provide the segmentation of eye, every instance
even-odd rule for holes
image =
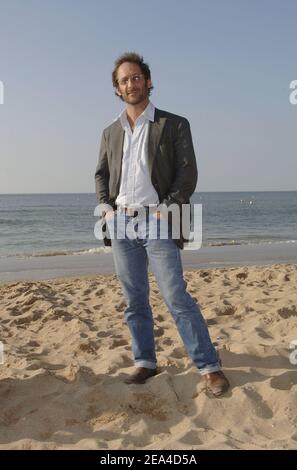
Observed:
[[[122,86],[126,85],[128,81],[128,79],[126,78],[122,78],[124,79],[119,80],[119,84]]]

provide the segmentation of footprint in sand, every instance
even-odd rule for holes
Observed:
[[[215,311],[218,316],[222,316],[226,315],[227,316],[234,315],[236,311],[236,307],[231,304],[227,304],[219,308],[220,307],[216,307],[215,310]]]
[[[19,309],[20,308],[12,307],[8,307],[7,310],[8,310],[10,315],[13,316],[18,316],[23,314],[24,312]]]
[[[92,289],[87,289],[83,291],[82,295],[86,295],[87,297],[91,292],[92,294]]]
[[[122,346],[126,346],[128,345],[128,341],[123,338],[117,338],[113,340],[111,344],[111,348],[114,348]]]
[[[101,289],[96,289],[98,290],[94,292],[95,297],[96,296],[100,296],[104,294],[105,294],[105,289],[103,288],[99,288]]]
[[[95,305],[92,307],[93,309],[99,311],[97,310],[102,310],[103,309],[103,305],[97,305],[99,304]]]
[[[261,395],[255,390],[251,387],[247,386],[242,389],[245,394],[251,401],[252,406],[255,412],[258,417],[266,419],[270,419],[273,417],[273,413],[271,409],[263,399]]]
[[[297,316],[297,313],[296,306],[292,306],[291,308],[286,307],[278,309],[277,312],[282,318],[287,319],[291,317],[292,316]]]
[[[185,435],[179,438],[179,441],[184,444],[197,446],[198,445],[202,445],[203,443],[199,438],[199,433],[201,433],[197,430],[192,429],[192,430],[187,431]]]
[[[41,346],[41,344],[39,342],[32,340],[28,342],[26,346],[28,346],[30,348],[37,348]]]
[[[173,344],[173,340],[170,338],[166,338],[162,339],[162,344],[166,346],[171,346]]]
[[[106,337],[113,336],[113,332],[111,331],[101,331],[97,333],[97,337],[102,338]]]
[[[240,280],[243,280],[247,278],[248,277],[248,273],[244,272],[239,272],[241,273],[236,274],[236,278]]]
[[[297,376],[296,371],[289,371],[282,374],[272,378],[270,381],[270,384],[272,388],[280,390],[291,390],[292,387],[297,384]]]
[[[261,299],[255,300],[255,303],[258,303],[269,304],[269,302],[270,302],[274,299],[268,298],[269,299],[265,298],[263,298]]]
[[[266,339],[273,340],[274,338],[263,329],[258,327],[255,328],[255,329],[258,334],[261,338]]]
[[[207,271],[201,271],[200,273],[200,277],[205,278],[209,277],[210,275],[211,274]]]
[[[43,313],[44,312],[38,311],[33,311],[29,314],[21,318],[20,317],[16,319],[11,322],[11,325],[25,325],[38,320],[42,317]]]

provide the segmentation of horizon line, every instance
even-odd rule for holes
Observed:
[[[286,189],[284,190],[227,190],[205,191],[194,191],[194,193],[242,193],[247,192],[251,193],[252,192],[256,193],[273,192],[297,192],[297,189]],[[0,193],[0,196],[11,195],[60,195],[81,194],[86,194],[91,195],[92,193],[95,197],[96,196],[96,192],[31,192],[26,193]]]

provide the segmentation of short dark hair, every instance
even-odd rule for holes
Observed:
[[[150,80],[151,78],[151,74],[150,69],[148,64],[144,62],[143,57],[135,52],[126,52],[117,58],[115,62],[115,66],[113,71],[112,74],[112,80],[113,86],[115,89],[118,87],[117,72],[119,68],[123,63],[128,62],[137,64],[140,68],[145,78],[145,80]],[[149,96],[153,87],[152,85],[149,90]],[[116,92],[115,94],[118,96]],[[121,95],[120,98],[122,99]]]

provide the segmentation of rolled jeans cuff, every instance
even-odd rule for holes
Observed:
[[[221,368],[220,364],[216,364],[212,365],[209,365],[201,369],[199,369],[199,371],[202,376],[207,374],[221,370]]]
[[[135,364],[136,367],[142,367],[150,369],[156,369],[157,366],[156,363],[149,361],[142,360],[140,361],[136,361]]]

